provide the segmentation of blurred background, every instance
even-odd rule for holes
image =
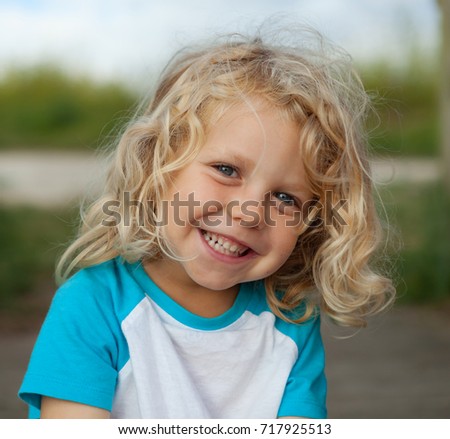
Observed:
[[[95,192],[103,163],[95,152],[107,145],[129,116],[142,95],[148,93],[167,59],[187,43],[226,32],[252,30],[266,19],[279,15],[311,25],[352,54],[367,89],[375,98],[379,119],[370,121],[375,177],[385,211],[381,211],[389,230],[389,265],[400,294],[393,311],[370,322],[369,328],[355,334],[339,331],[325,322],[323,330],[327,348],[330,418],[450,418],[450,54],[450,0],[247,0],[170,0],[166,1],[120,0],[0,0],[0,418],[26,417],[26,407],[15,397],[35,338],[55,289],[53,274],[56,259],[75,234],[78,215],[77,203],[84,194]]]

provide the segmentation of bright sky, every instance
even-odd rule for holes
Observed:
[[[89,74],[97,78],[126,78],[129,82],[138,81],[145,73],[160,69],[161,63],[166,60],[178,49],[187,43],[211,34],[250,29],[273,14],[284,13],[290,18],[310,24],[351,53],[357,61],[384,58],[401,62],[414,46],[427,54],[436,52],[439,24],[438,0],[71,0],[0,0],[0,71],[12,65],[30,65],[51,61],[69,69]]]

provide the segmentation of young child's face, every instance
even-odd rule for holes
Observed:
[[[206,142],[195,159],[175,175],[172,186],[165,197],[169,204],[164,234],[176,255],[190,260],[175,263],[177,273],[173,272],[174,265],[170,264],[170,276],[182,279],[188,284],[214,290],[225,290],[243,282],[261,279],[271,275],[283,265],[291,254],[296,244],[301,226],[301,205],[312,196],[306,185],[298,140],[299,127],[266,105],[255,102],[256,114],[244,105],[231,108],[208,130]]]

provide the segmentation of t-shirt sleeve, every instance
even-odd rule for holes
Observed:
[[[58,290],[54,298],[33,350],[28,368],[18,395],[30,405],[30,417],[39,417],[40,413],[41,396],[45,396],[82,403],[111,411],[117,377],[118,346],[117,335],[120,331],[119,324],[113,312],[112,300],[105,288],[88,279],[82,273],[78,273]]]
[[[320,318],[318,316],[302,324],[298,325],[290,325],[290,332],[293,332],[292,338],[296,341],[298,349],[298,357],[290,373],[278,413],[278,417],[292,417],[323,418],[327,418],[326,401],[326,395],[327,387],[325,373],[325,354],[320,329]]]

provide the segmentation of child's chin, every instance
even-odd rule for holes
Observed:
[[[243,282],[230,282],[229,279],[227,281],[223,280],[222,281],[216,280],[208,280],[203,278],[202,280],[198,282],[198,286],[199,285],[204,288],[217,292],[229,291],[233,289],[238,287],[238,285]],[[193,280],[195,281],[195,277]]]

